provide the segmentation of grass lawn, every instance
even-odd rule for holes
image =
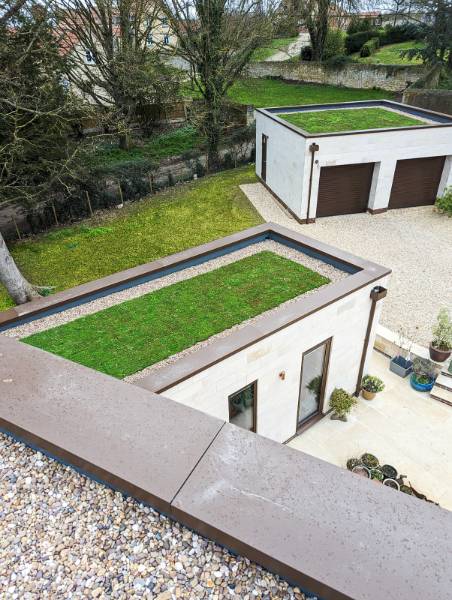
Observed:
[[[155,161],[172,156],[180,155],[187,151],[192,150],[201,145],[202,141],[201,137],[197,130],[192,126],[184,126],[159,135],[154,136],[148,139],[144,140],[142,144],[136,145],[129,150],[123,150],[119,148],[116,139],[109,143],[108,141],[97,145],[90,154],[89,158],[91,166],[101,166],[133,161],[141,159],[155,160]]]
[[[10,245],[13,256],[24,274],[35,284],[54,286],[56,292],[85,282],[177,252],[261,223],[262,219],[239,188],[239,184],[255,182],[254,168],[250,166],[206,177],[198,181],[172,188],[139,202],[130,204],[120,211],[114,210],[89,220],[78,226],[61,228],[29,240]],[[5,290],[0,285],[0,311],[13,305]]]
[[[230,98],[238,103],[258,107],[264,107],[298,105],[347,101],[377,99],[391,99],[395,96],[391,92],[369,89],[355,89],[325,85],[299,84],[293,84],[274,79],[242,79],[232,86],[229,92]]]
[[[352,54],[352,58],[362,63],[397,65],[422,64],[422,61],[418,58],[410,60],[406,57],[402,58],[399,53],[403,50],[406,50],[417,47],[422,47],[422,42],[412,41],[407,41],[401,43],[391,44],[383,46],[376,51],[373,55],[363,58],[360,57],[359,52]]]
[[[342,109],[277,115],[283,119],[301,128],[310,133],[321,133],[382,128],[393,127],[411,126],[423,124],[418,119],[414,119],[382,108],[361,108],[357,109]]]
[[[38,334],[25,338],[25,342],[116,377],[122,378],[137,372],[218,333],[310,290],[328,283],[328,279],[299,264],[268,251],[264,251],[212,271],[178,283]]]
[[[287,49],[288,46],[295,41],[296,41],[297,37],[291,37],[287,38],[280,38],[274,39],[266,46],[255,50],[252,56],[252,61],[255,62],[259,61],[263,61],[269,58],[277,52],[277,51]]]

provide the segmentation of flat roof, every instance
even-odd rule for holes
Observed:
[[[300,135],[307,138],[318,137],[352,135],[366,133],[378,133],[390,131],[413,130],[429,128],[441,126],[452,127],[452,116],[445,114],[389,100],[369,100],[365,101],[341,102],[336,103],[316,104],[293,106],[259,108],[256,111],[290,129]],[[341,109],[361,109],[364,108],[381,108],[396,111],[405,115],[427,120],[431,122],[420,122],[419,125],[383,128],[320,133],[311,133],[279,117],[278,115],[320,111],[327,111]]]

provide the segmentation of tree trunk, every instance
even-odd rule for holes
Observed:
[[[128,132],[124,132],[119,135],[119,148],[123,150],[130,150],[130,136]]]
[[[221,137],[222,129],[221,107],[218,104],[217,98],[214,95],[206,94],[206,114],[204,120],[204,129],[207,140],[207,170],[210,172],[215,171],[219,166],[220,161],[219,152],[219,146]]]
[[[6,288],[9,294],[16,304],[22,304],[39,295],[35,288],[25,279],[19,270],[7,247],[3,237],[0,232],[0,281]]]

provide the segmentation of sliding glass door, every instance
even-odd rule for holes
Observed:
[[[299,399],[297,421],[297,429],[303,426],[314,417],[320,414],[322,410],[327,373],[330,347],[331,340],[329,339],[304,353],[302,359]]]

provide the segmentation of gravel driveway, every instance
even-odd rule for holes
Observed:
[[[432,206],[394,210],[378,215],[364,213],[318,219],[315,224],[300,225],[281,207],[261,183],[241,185],[242,189],[266,221],[272,221],[391,268],[393,272],[381,319],[382,324],[396,332],[402,326],[412,340],[424,346],[428,345],[431,338],[431,328],[441,306],[451,306],[452,292],[452,220],[435,212]]]

